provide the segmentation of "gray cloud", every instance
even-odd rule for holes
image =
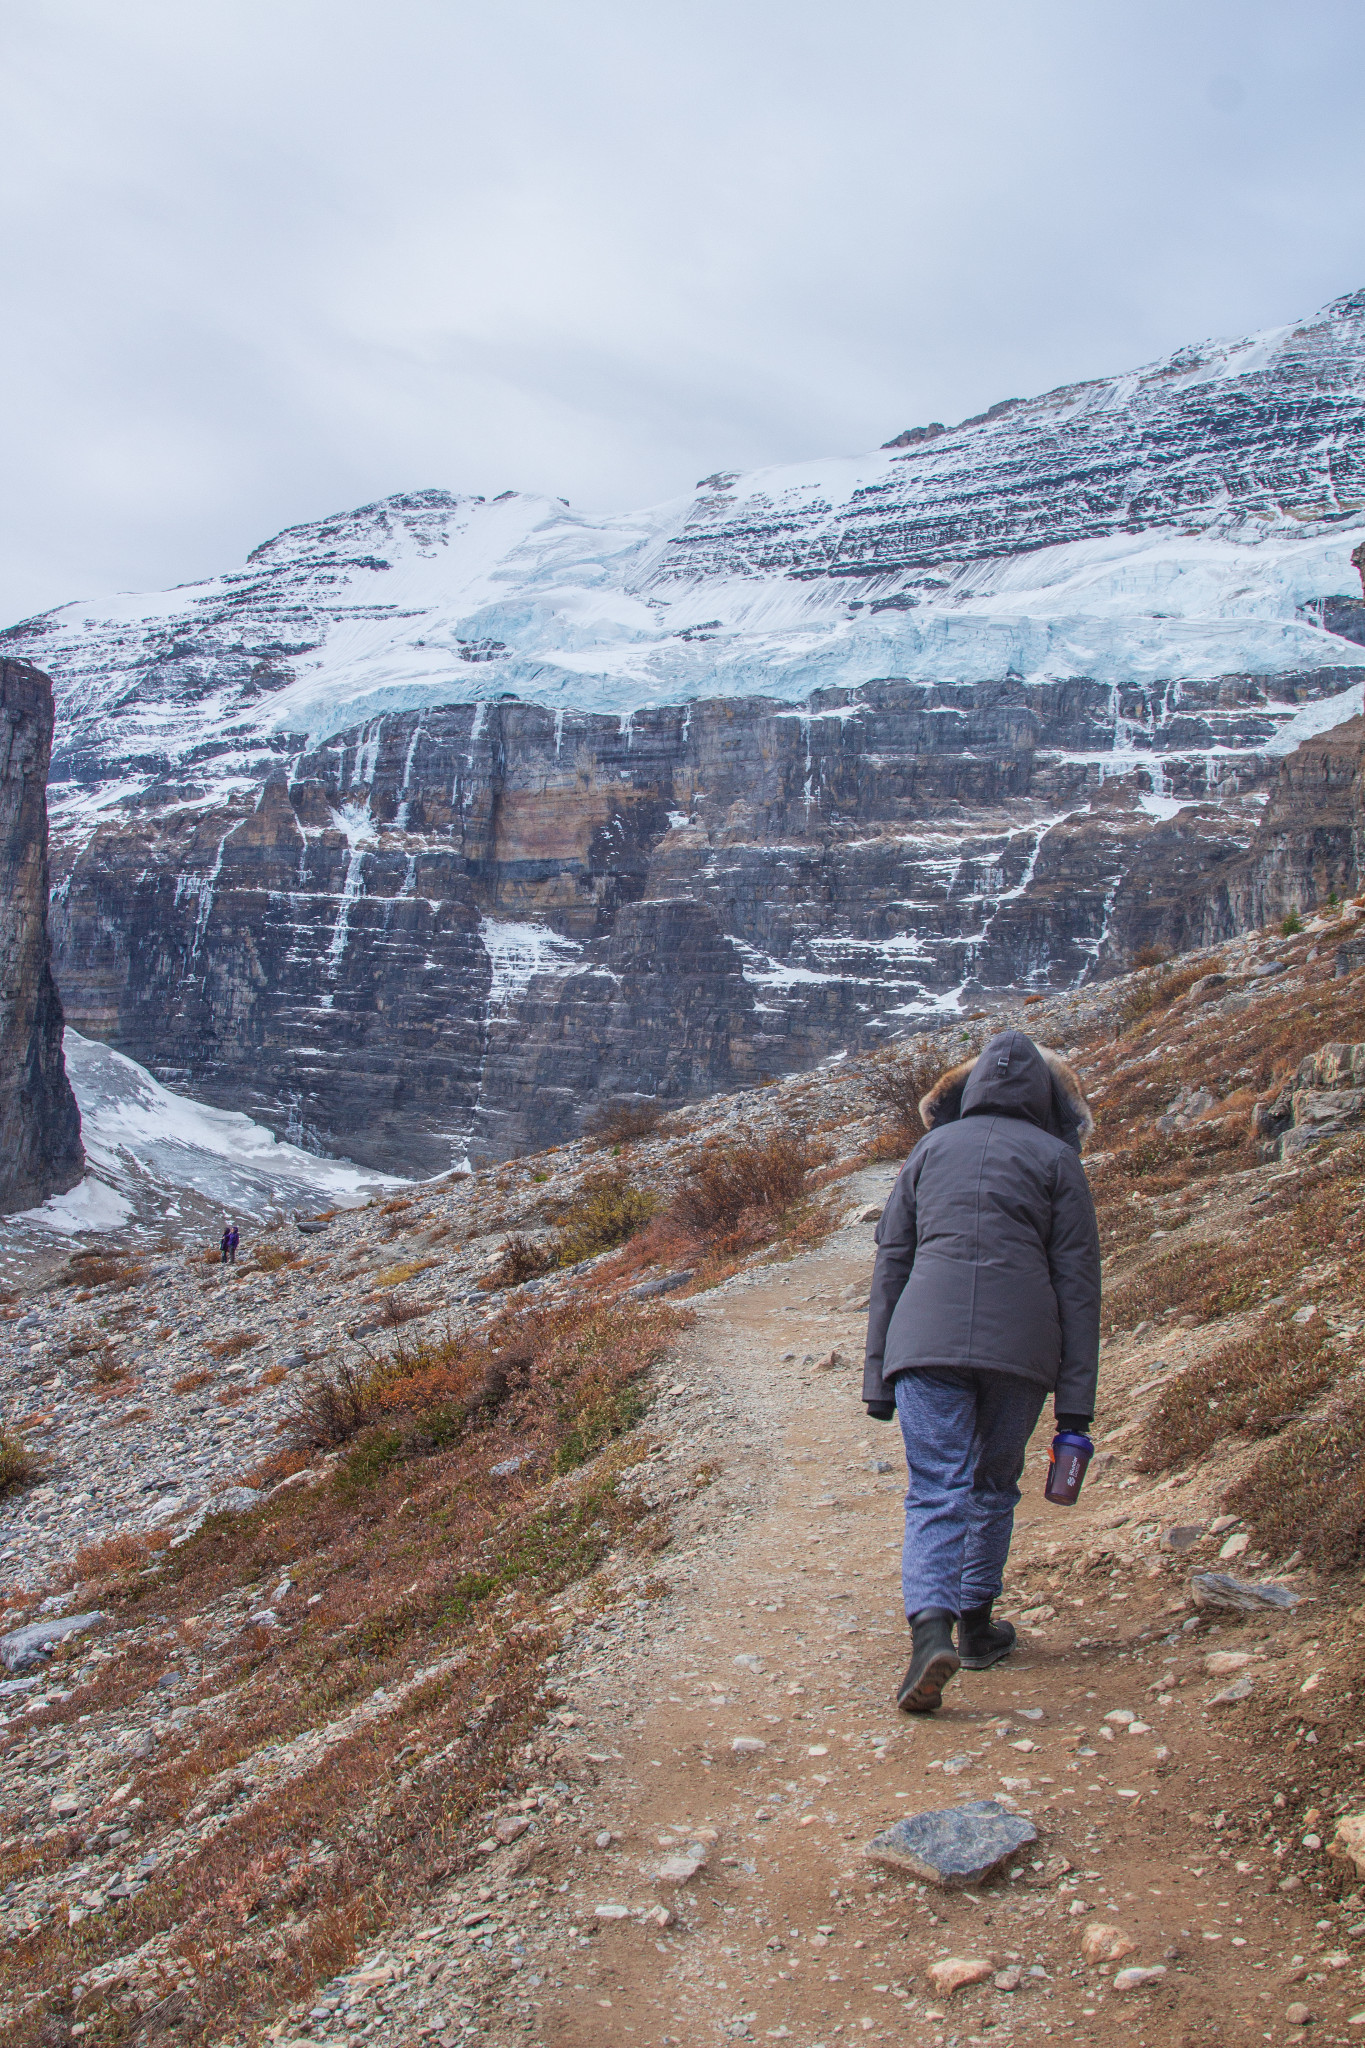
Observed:
[[[113,588],[160,586],[226,566],[281,526],[406,487],[543,489],[598,508],[671,498],[709,471],[873,446],[903,426],[1149,359],[1184,341],[1284,321],[1365,282],[1365,135],[1341,99],[1365,55],[1365,16],[1347,0],[1097,8],[1080,0],[980,1],[950,11],[915,0],[695,0],[668,10],[625,1],[253,0],[186,8],[181,0],[15,0],[0,31],[4,280],[0,618]]]

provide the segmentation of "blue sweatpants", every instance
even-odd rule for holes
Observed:
[[[906,1617],[929,1607],[959,1614],[996,1598],[1001,1592],[1027,1445],[1046,1398],[1044,1387],[1009,1372],[974,1369],[920,1369],[903,1372],[893,1382],[909,1471],[902,1566]]]

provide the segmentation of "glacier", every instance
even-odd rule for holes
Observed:
[[[1355,589],[1349,556],[1365,533],[1365,292],[1356,292],[1299,325],[1182,351],[1141,371],[1006,404],[951,429],[920,429],[868,454],[706,478],[692,494],[642,512],[599,515],[525,492],[489,500],[436,489],[407,493],[281,533],[227,574],[157,594],[75,602],[0,633],[5,651],[44,666],[56,683],[59,725],[55,797],[106,810],[157,777],[214,759],[217,791],[250,782],[262,748],[296,754],[370,720],[439,705],[506,697],[624,717],[649,706],[756,693],[792,702],[890,677],[951,683],[1082,678],[1115,685],[1339,667],[1347,644],[1323,623],[1321,602]]]

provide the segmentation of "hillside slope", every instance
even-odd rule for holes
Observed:
[[[1365,1807],[1357,1733],[1365,1236],[1365,927],[1355,904],[1296,933],[1269,932],[1082,994],[1009,1007],[908,1049],[695,1108],[668,1129],[572,1147],[336,1217],[324,1237],[248,1240],[239,1270],[108,1260],[9,1310],[32,1347],[31,1387],[5,1418],[51,1458],[51,1477],[5,1510],[9,1621],[39,1616],[43,1580],[84,1541],[63,1606],[107,1615],[10,1697],[0,1751],[6,2040],[99,2040],[532,2042],[554,2048],[633,2040],[894,2038],[969,2029],[1243,2047],[1312,2022],[1315,2039],[1353,2039],[1365,1927],[1355,1869],[1328,1856],[1338,1820]],[[1069,1050],[1099,1112],[1088,1160],[1107,1260],[1098,1458],[1074,1514],[1043,1504],[1040,1429],[1003,1605],[1024,1629],[1015,1658],[957,1682],[943,1715],[910,1727],[891,1704],[906,1645],[897,1611],[898,1449],[857,1400],[872,1220],[910,1135],[895,1105],[1006,1017]],[[1040,1841],[1015,1874],[945,1898],[863,1856],[872,1833],[905,1812],[987,1795],[1029,1813]],[[73,1453],[91,1432],[115,1445],[134,1408],[151,1409],[162,1445],[156,1506],[102,1510]],[[773,1207],[726,1218],[723,1189],[774,1138],[801,1168]],[[184,1478],[230,1417],[244,1488],[204,1521]],[[1245,1615],[1208,1605],[1195,1573],[1278,1583],[1291,1603]],[[276,1429],[278,1392],[311,1368],[276,1358],[285,1331],[302,1327],[313,1366],[293,1403],[319,1447]],[[945,2001],[926,1973],[952,1953],[990,1964],[980,1983]],[[1121,1964],[1158,1973],[1125,1990],[1102,1951]],[[628,1241],[593,1251],[589,1219]],[[630,1291],[683,1274],[663,1299]]]

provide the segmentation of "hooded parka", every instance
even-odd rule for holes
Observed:
[[[947,1073],[920,1105],[929,1131],[909,1156],[878,1226],[864,1372],[863,1401],[890,1402],[896,1376],[918,1368],[984,1368],[1019,1375],[1051,1390],[1058,1413],[1094,1414],[1099,1348],[1100,1253],[1094,1205],[1079,1154],[1094,1122],[1075,1076],[1064,1062],[1015,1029],[994,1037],[974,1064]]]

